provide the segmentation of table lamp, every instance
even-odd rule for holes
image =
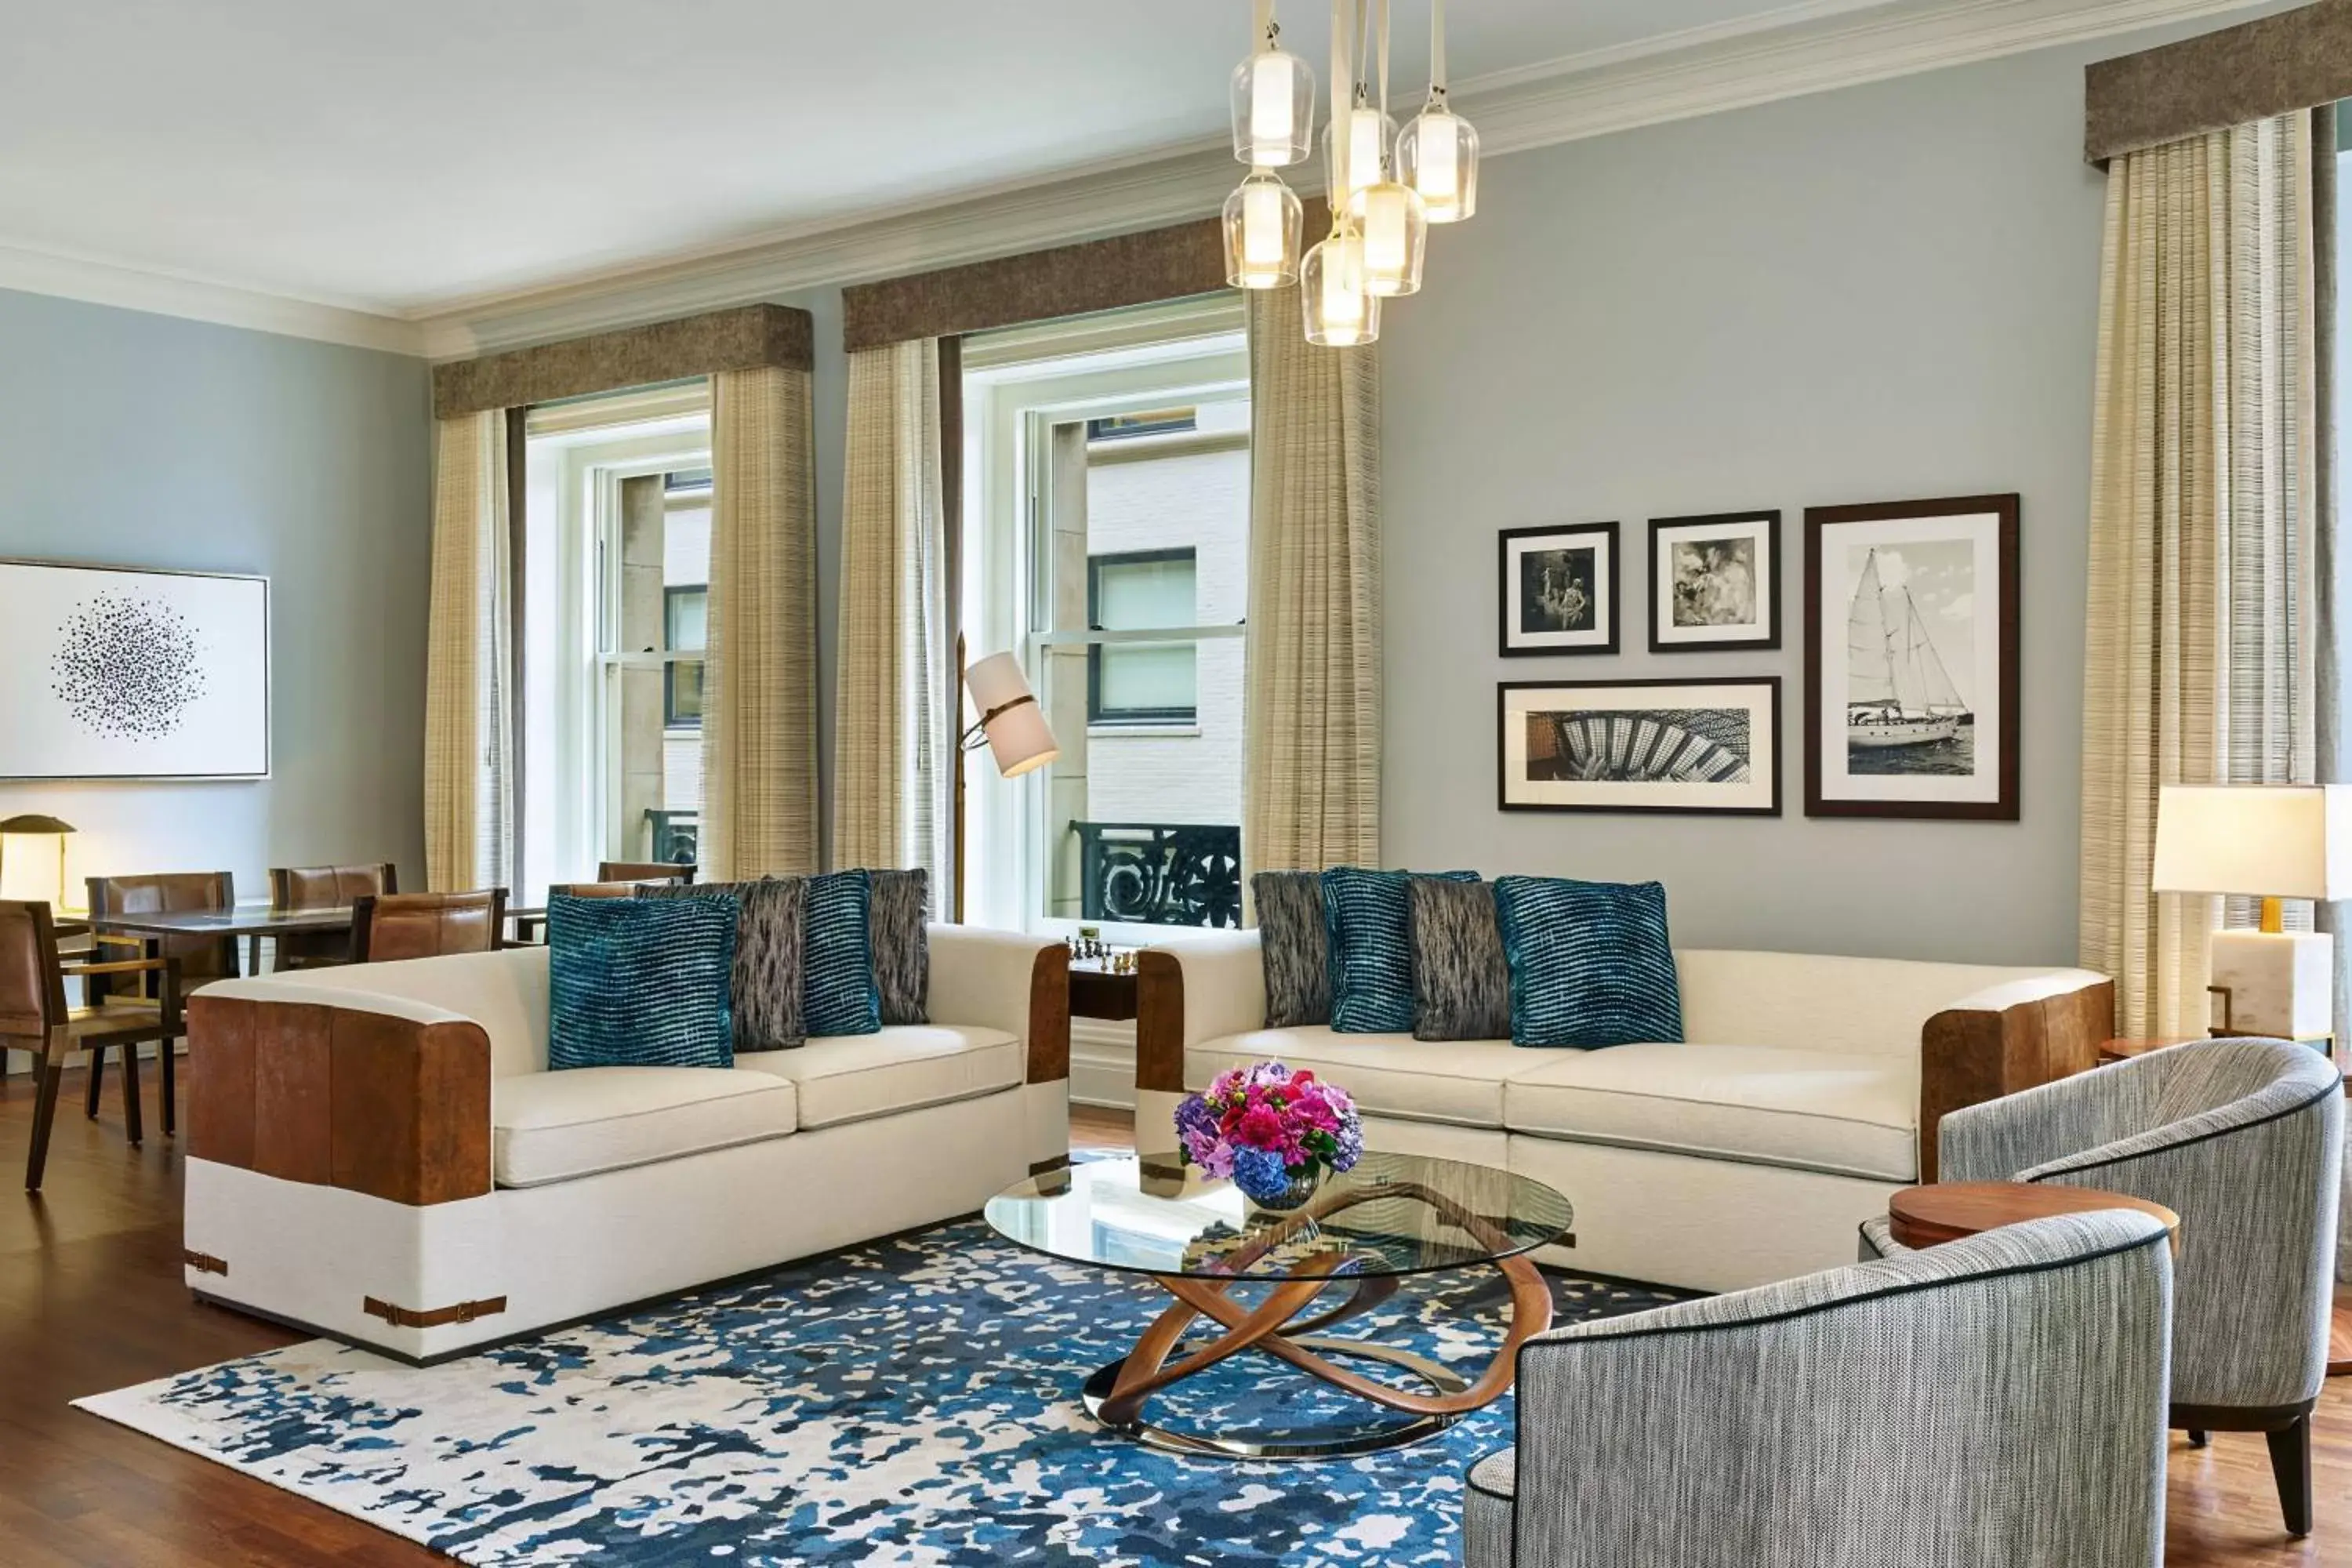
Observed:
[[[2152,888],[2159,893],[2255,896],[2262,900],[2260,931],[2218,931],[2211,939],[2210,984],[2226,994],[2223,1028],[2231,1032],[2305,1040],[2333,1034],[2333,936],[2284,931],[2280,902],[2286,899],[2329,900],[2352,897],[2352,786],[2234,785],[2210,786],[2165,785],[2160,794]]]
[[[957,649],[959,679],[958,723],[962,723],[961,694],[967,690],[978,718],[961,732],[954,780],[954,855],[953,919],[961,923],[965,906],[966,794],[961,753],[985,744],[1001,775],[1011,780],[1057,760],[1060,751],[1016,654],[1008,651],[991,655],[965,668],[963,640],[959,637]]]
[[[66,871],[66,837],[76,831],[72,826],[56,817],[39,815],[21,815],[0,820],[0,900],[47,902],[54,912],[65,908]]]

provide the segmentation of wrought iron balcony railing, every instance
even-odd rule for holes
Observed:
[[[1071,826],[1081,841],[1082,918],[1120,923],[1238,928],[1241,915],[1240,832],[1238,826],[1128,824],[1074,822]]]

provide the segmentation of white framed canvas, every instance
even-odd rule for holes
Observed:
[[[1619,595],[1618,523],[1609,522],[1511,530],[1500,533],[1499,651],[1503,657],[1617,653]]]
[[[0,559],[0,777],[17,780],[259,779],[270,772],[269,608],[266,577],[140,570]]]
[[[1651,523],[1650,650],[1654,653],[1719,650],[1769,650],[1780,647],[1780,512],[1771,511],[1653,520]]]
[[[1806,514],[1807,815],[1811,816],[2013,821],[2020,818],[2019,497],[2014,494],[1811,510]]]
[[[1779,677],[1738,677],[1709,681],[1637,679],[1502,683],[1498,689],[1498,805],[1505,811],[1572,811],[1778,816],[1780,812],[1780,682]]]

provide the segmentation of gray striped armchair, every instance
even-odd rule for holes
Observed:
[[[2232,1038],[2186,1043],[1952,1113],[1941,1122],[1938,1143],[1943,1180],[2053,1183],[2126,1193],[2164,1205],[2181,1216],[2172,1351],[2172,1424],[2201,1444],[2208,1430],[2266,1432],[2287,1528],[2297,1536],[2310,1530],[2310,1414],[2325,1381],[2341,1181],[2344,1100],[2340,1071],[2309,1047],[2273,1039]],[[1885,1248],[1883,1227],[1865,1228]]]
[[[1970,1568],[1988,1563],[2148,1568],[2161,1560],[2171,1263],[2163,1226],[2144,1215],[2117,1211],[2034,1221],[1920,1252],[1614,1320],[1579,1324],[1530,1340],[1518,1356],[1517,1446],[1471,1468],[1464,1530],[1469,1568],[1602,1568],[1673,1563],[1678,1568]]]

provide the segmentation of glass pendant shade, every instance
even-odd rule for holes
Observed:
[[[1391,178],[1360,192],[1354,207],[1360,218],[1366,289],[1373,296],[1391,297],[1416,294],[1422,286],[1426,235],[1423,199],[1412,188]]]
[[[1302,58],[1271,46],[1254,54],[1235,69],[1232,80],[1232,117],[1235,159],[1260,168],[1282,167],[1304,162],[1311,155],[1316,83],[1314,74]]]
[[[1307,253],[1299,270],[1307,342],[1319,346],[1344,347],[1370,343],[1379,337],[1381,300],[1367,289],[1363,237],[1354,229],[1337,231]]]
[[[1249,176],[1228,198],[1222,210],[1228,283],[1236,288],[1260,289],[1284,287],[1297,282],[1304,213],[1298,197],[1271,171],[1260,170]]]
[[[1338,202],[1341,184],[1332,154],[1335,138],[1344,123],[1349,135],[1347,163],[1346,192],[1348,210],[1356,210],[1358,197],[1363,190],[1381,182],[1394,132],[1393,121],[1377,108],[1360,106],[1325,130],[1325,139],[1328,187],[1333,202]]]
[[[1398,137],[1395,153],[1396,178],[1415,190],[1424,204],[1426,222],[1433,224],[1459,222],[1475,216],[1476,203],[1479,150],[1477,133],[1468,121],[1449,110],[1440,96],[1408,124]]]

